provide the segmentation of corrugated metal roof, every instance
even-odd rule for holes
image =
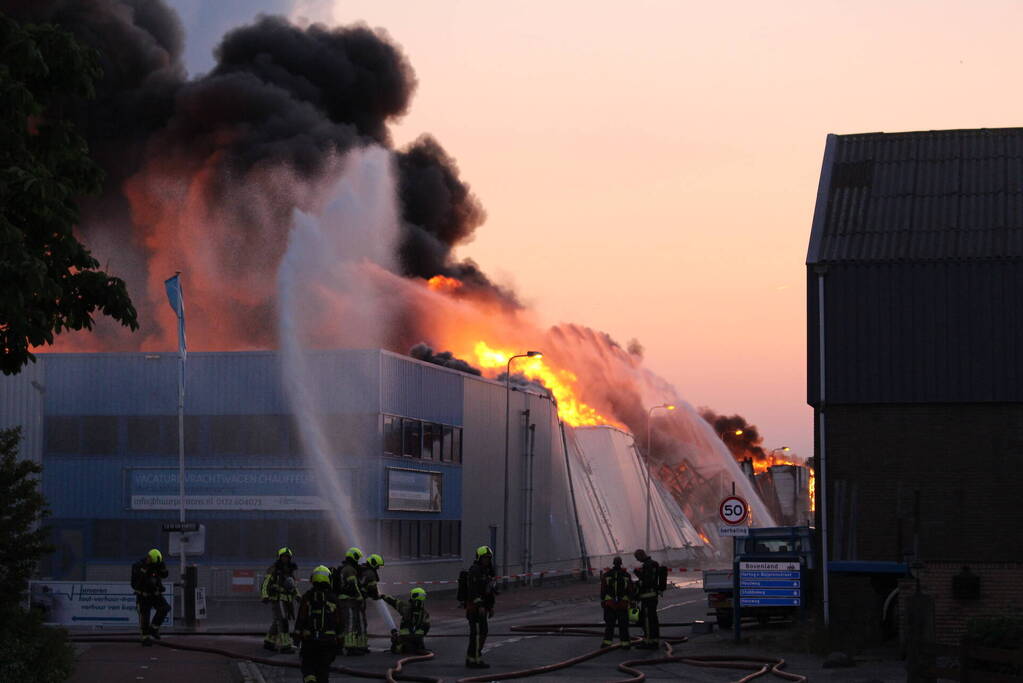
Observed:
[[[1023,128],[828,135],[807,263],[819,263],[1010,259],[1023,259]]]

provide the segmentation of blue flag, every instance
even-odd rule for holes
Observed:
[[[178,319],[179,345],[179,353],[184,357],[186,353],[185,320],[183,295],[179,275],[178,274],[166,280],[165,285],[166,291],[170,305],[175,312]]]

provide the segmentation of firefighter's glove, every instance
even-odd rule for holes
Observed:
[[[267,604],[270,602],[270,598],[269,597],[265,597],[261,599],[263,604]]]
[[[494,609],[492,608],[488,608],[487,610],[487,614],[488,618],[492,618],[494,614]]]

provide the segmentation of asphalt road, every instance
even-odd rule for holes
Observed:
[[[492,668],[485,671],[465,668],[464,662],[467,639],[466,619],[454,613],[433,618],[434,625],[427,639],[427,647],[436,653],[434,660],[410,665],[407,672],[438,677],[453,681],[464,677],[489,675],[556,663],[599,649],[601,645],[602,635],[546,635],[514,632],[511,627],[556,624],[599,623],[602,614],[595,596],[585,595],[564,599],[544,600],[502,610],[500,597],[495,615],[490,624],[490,634],[483,655]],[[616,666],[621,661],[659,657],[661,653],[642,650],[621,651],[617,649],[593,659],[546,675],[534,676],[529,680],[588,681],[603,681],[626,677]],[[706,602],[703,590],[691,583],[688,587],[670,589],[661,600],[659,612],[662,622],[688,622],[705,618]],[[736,671],[697,669],[680,664],[642,667],[649,681],[677,681],[681,677],[694,681],[735,681]],[[372,653],[361,657],[339,657],[335,663],[359,669],[384,670],[400,658],[383,650],[390,644],[385,639],[371,641]],[[298,671],[261,665],[260,669],[266,681],[276,683],[302,681]],[[690,627],[667,627],[661,635],[668,636],[690,635]],[[370,631],[380,633],[387,631],[383,623],[371,617]],[[336,680],[348,680],[341,674],[336,674]]]
[[[429,603],[433,624],[426,646],[437,654],[432,660],[410,664],[406,672],[454,682],[464,678],[490,675],[554,664],[600,649],[602,636],[597,626],[594,635],[516,633],[513,626],[597,623],[601,620],[596,581],[540,588],[511,590],[500,596],[483,657],[492,665],[488,670],[466,669],[464,664],[468,625],[451,595],[431,594]],[[78,665],[72,683],[127,681],[290,683],[301,682],[297,655],[271,654],[262,649],[261,625],[235,623],[210,626],[206,632],[188,635],[165,634],[162,645],[190,648],[213,648],[222,651],[222,656],[166,647],[140,648],[136,635],[107,634],[120,642],[87,641],[97,635],[81,635]],[[785,653],[777,650],[791,644],[792,625],[781,623],[763,627],[750,625],[746,643],[734,644],[730,633],[691,634],[690,626],[664,628],[661,636],[672,637],[688,636],[690,640],[675,646],[675,655],[702,656],[784,656],[788,672],[803,674],[814,682],[857,683],[905,680],[904,665],[890,653],[857,656],[857,666],[850,669],[822,669],[822,657],[797,651]],[[624,661],[659,658],[664,653],[633,649],[629,651],[614,649],[582,663],[529,679],[535,681],[616,681],[629,677],[616,667]],[[660,602],[661,622],[687,623],[707,618],[705,596],[697,581],[670,588]],[[701,668],[683,662],[638,667],[650,681],[687,681],[709,683],[739,680],[751,671]],[[361,657],[338,657],[334,664],[381,675],[402,657],[389,653],[389,637],[371,639],[372,653]],[[390,629],[375,608],[370,610],[370,633],[385,634]],[[242,660],[265,657],[292,666],[284,667],[250,663]],[[247,635],[213,634],[216,629],[251,632]],[[351,676],[335,672],[330,680],[355,680]],[[758,680],[781,680],[769,676]]]

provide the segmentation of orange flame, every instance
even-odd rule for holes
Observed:
[[[598,413],[595,409],[577,398],[575,386],[579,378],[570,370],[551,368],[542,357],[519,357],[511,370],[520,373],[529,379],[538,381],[550,390],[557,402],[559,417],[565,422],[573,426],[608,425],[623,428],[620,424]],[[505,371],[510,358],[515,354],[510,351],[492,348],[485,341],[478,341],[474,348],[477,363],[481,368]]]
[[[772,455],[768,455],[763,458],[753,458],[752,463],[755,474],[761,474],[767,471],[770,467],[778,465],[786,465],[805,466],[805,463],[786,459]]]
[[[809,476],[808,485],[809,495],[810,511],[814,513],[816,508],[815,499],[815,472],[813,468],[809,468]]]
[[[708,544],[712,544],[710,539],[706,534],[701,531],[698,531],[698,534],[703,541]]]
[[[458,291],[463,285],[461,281],[457,279],[441,275],[437,275],[427,279],[427,286],[432,291],[451,293]]]

